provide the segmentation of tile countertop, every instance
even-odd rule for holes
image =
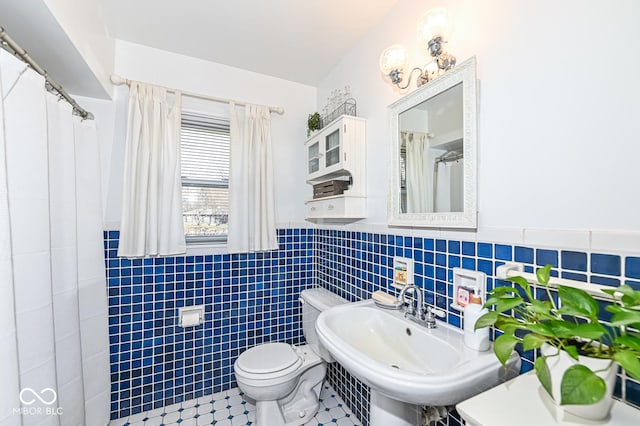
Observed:
[[[594,421],[586,420],[564,412],[561,408],[556,406],[540,385],[534,372],[529,372],[458,404],[456,408],[468,426],[511,426],[515,424],[519,426],[550,426],[557,425],[562,426],[585,425],[614,426],[626,426],[640,423],[640,410],[618,401],[615,401],[609,418],[601,421]]]

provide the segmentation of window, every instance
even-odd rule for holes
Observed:
[[[229,207],[229,172],[230,150],[230,131],[228,119],[183,113],[181,132],[181,163],[183,219],[187,243],[226,242]]]

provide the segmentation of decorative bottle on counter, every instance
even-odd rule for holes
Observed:
[[[487,351],[490,347],[489,332],[489,328],[484,328],[474,331],[474,328],[477,321],[481,316],[488,312],[487,308],[482,308],[482,300],[477,294],[473,294],[470,299],[470,303],[465,306],[464,313],[464,342],[466,346],[474,350],[481,351]]]

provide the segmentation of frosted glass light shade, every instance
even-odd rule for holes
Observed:
[[[384,75],[388,75],[395,70],[403,70],[405,66],[406,62],[406,51],[404,47],[396,44],[389,47],[383,51],[380,57],[380,69]]]
[[[419,42],[423,45],[427,45],[429,41],[437,37],[441,37],[445,41],[447,41],[450,35],[452,25],[447,10],[443,8],[436,8],[428,11],[422,16],[418,22],[417,29],[417,37]]]

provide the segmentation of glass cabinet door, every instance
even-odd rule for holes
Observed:
[[[308,147],[308,173],[310,174],[319,171],[319,142],[316,142]]]
[[[340,159],[340,138],[339,129],[338,129],[327,136],[326,135],[325,142],[326,143],[325,150],[325,167],[329,167],[338,163]]]

